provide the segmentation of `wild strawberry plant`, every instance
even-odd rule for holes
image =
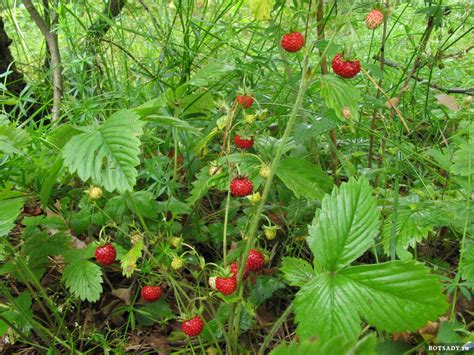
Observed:
[[[0,333],[2,350],[75,353],[157,351],[191,353],[326,353],[337,354],[427,351],[429,345],[469,342],[472,319],[469,307],[474,279],[472,191],[473,162],[472,85],[469,79],[471,5],[452,1],[403,2],[277,1],[253,0],[248,2],[228,1],[121,2],[103,11],[97,2],[86,1],[82,4],[24,1],[24,6],[0,3],[0,50],[12,49],[17,61],[0,73],[0,183]],[[54,34],[63,62],[58,62],[50,36],[47,67],[40,46],[27,41],[34,36],[39,15]],[[16,93],[10,80],[21,68],[29,84]],[[1,32],[5,28],[14,37],[12,45]],[[62,93],[58,85],[58,74],[64,83]],[[14,34],[18,27],[29,36]]]

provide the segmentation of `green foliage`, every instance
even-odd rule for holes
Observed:
[[[299,258],[289,257],[283,257],[280,269],[283,272],[285,281],[291,286],[295,286],[302,287],[307,283],[312,280],[315,275],[314,271],[312,267],[308,262],[304,260]]]
[[[466,242],[464,247],[464,251],[461,257],[462,257],[462,275],[463,279],[468,280],[466,281],[474,282],[474,241],[470,240]]]
[[[0,236],[4,236],[8,234],[15,224],[14,223],[16,219],[20,213],[24,203],[24,198],[11,198],[13,199],[0,200]]]
[[[356,120],[359,118],[359,108],[358,106],[361,98],[356,88],[346,80],[344,80],[333,75],[325,75],[321,77],[321,96],[325,101],[327,107],[333,109],[338,117],[341,119],[346,120],[343,115],[343,108],[349,108],[352,118]]]
[[[451,173],[462,176],[468,176],[474,174],[474,138],[468,142],[461,144],[460,148],[454,153],[453,160],[453,164],[451,168]]]
[[[23,130],[16,127],[12,125],[0,125],[0,152],[7,154],[17,154],[21,155],[24,154],[23,149],[30,141],[29,135]]]
[[[399,209],[395,228],[393,230],[393,222],[390,218],[384,225],[381,233],[384,251],[386,255],[390,255],[391,245],[391,240],[392,230],[395,234],[395,250],[398,257],[403,260],[412,259],[412,255],[406,250],[410,247],[415,248],[416,244],[420,242],[428,236],[428,234],[432,227],[423,223],[423,215],[409,209]]]
[[[30,292],[23,292],[17,297],[13,299],[13,303],[8,306],[0,312],[1,316],[5,318],[8,322],[12,323],[23,332],[28,333],[32,329],[31,322],[33,317],[32,306],[32,298]],[[7,323],[0,319],[0,336],[4,336],[8,331],[9,327]]]
[[[363,319],[378,329],[393,332],[415,330],[423,325],[429,320],[435,319],[446,310],[447,306],[438,278],[430,274],[428,269],[419,263],[399,261],[372,265],[347,266],[361,255],[373,244],[379,223],[375,200],[372,196],[370,187],[364,179],[357,181],[352,179],[334,190],[331,196],[326,195],[313,223],[309,228],[310,234],[308,241],[315,257],[316,276],[302,286],[295,299],[297,332],[304,340],[315,335],[325,342],[336,336],[343,335],[345,339],[356,340],[361,330],[360,324]],[[286,266],[283,270],[292,272],[285,277],[289,279],[295,270]]]
[[[284,288],[285,285],[279,280],[273,277],[265,275],[261,275],[263,276],[258,277],[256,281],[253,285],[250,295],[250,300],[251,298],[253,304],[256,308],[262,304],[274,294],[278,290]]]
[[[275,0],[248,0],[249,5],[252,12],[255,17],[255,19],[261,21],[265,21],[270,19],[271,12],[274,6],[275,2]]]
[[[62,279],[66,286],[72,294],[82,300],[86,300],[90,302],[95,302],[99,299],[102,292],[102,270],[100,266],[86,259],[93,255],[93,244],[92,246],[79,250],[72,250],[66,254],[65,258],[68,263],[63,272]]]
[[[64,163],[72,173],[77,172],[80,178],[84,181],[91,179],[94,184],[102,186],[109,191],[124,191],[131,190],[135,184],[137,175],[136,167],[139,163],[140,141],[138,137],[142,134],[143,123],[139,121],[138,116],[131,111],[119,111],[111,116],[104,124],[85,133],[74,136],[63,148]]]
[[[137,268],[137,261],[141,258],[144,245],[143,239],[142,241],[141,239],[137,241],[121,260],[122,274],[127,277],[131,277]]]
[[[349,264],[358,258],[372,245],[379,226],[379,212],[376,208],[376,203],[371,188],[365,178],[358,181],[351,179],[348,183],[342,184],[340,188],[335,188],[331,196],[327,195],[323,198],[321,210],[317,212],[312,224],[309,228],[308,244],[313,252],[315,265],[317,269],[332,271],[338,270]]]
[[[290,344],[281,344],[270,352],[270,355],[286,355],[290,354],[301,355],[313,354],[330,355],[335,354],[346,355],[375,355],[376,337],[374,333],[373,333],[356,342],[348,340],[342,336],[337,336],[325,342],[319,341],[315,339],[307,339],[299,343],[295,342],[291,342]]]
[[[135,307],[134,310],[138,323],[144,326],[152,326],[156,322],[165,320],[173,318],[173,313],[169,305],[162,299],[158,301],[147,304],[143,306]]]
[[[331,178],[319,167],[303,159],[293,158],[288,158],[281,161],[277,170],[277,175],[288,188],[291,189],[297,198],[303,197],[309,199],[321,200],[325,193],[331,191],[333,184]]]

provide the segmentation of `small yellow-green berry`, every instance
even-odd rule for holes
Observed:
[[[86,192],[88,192],[88,196],[90,200],[97,200],[101,198],[103,194],[103,192],[101,188],[99,187],[92,187]]]
[[[184,259],[179,256],[175,256],[172,261],[171,263],[171,267],[175,270],[179,270],[183,267],[185,263]]]
[[[265,164],[260,167],[259,174],[261,177],[265,179],[269,177],[271,170],[270,166],[267,164]]]
[[[252,114],[246,114],[244,117],[244,122],[247,124],[252,124],[254,123],[256,119],[256,115]]]

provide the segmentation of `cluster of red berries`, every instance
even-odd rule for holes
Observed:
[[[237,289],[238,263],[233,261],[230,268],[231,272],[231,277],[215,277],[215,289],[225,295],[229,295],[235,292]],[[108,243],[95,249],[95,256],[97,263],[103,266],[108,266],[114,263],[116,259],[116,249],[112,244]],[[249,251],[249,253],[243,276],[243,281],[247,278],[250,271],[256,272],[262,269],[265,263],[265,257],[260,251],[253,249]],[[204,322],[200,316],[195,316],[181,323],[181,329],[185,334],[191,337],[199,335],[204,327]],[[160,286],[146,285],[141,290],[140,294],[143,300],[147,302],[154,302],[159,300],[163,294],[163,290]]]
[[[215,289],[224,295],[231,295],[236,291],[238,286],[237,279],[238,274],[239,270],[239,266],[237,262],[233,262],[230,267],[231,275],[227,277],[214,277],[210,278],[209,282],[211,287]],[[250,271],[255,272],[260,271],[263,267],[265,263],[265,258],[263,254],[259,251],[252,248],[249,252],[243,275],[243,280],[246,280]]]

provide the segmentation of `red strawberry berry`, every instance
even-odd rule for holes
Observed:
[[[376,9],[375,9],[368,13],[365,19],[365,23],[367,28],[373,30],[377,28],[383,23],[384,19],[384,14],[380,11]]]
[[[237,147],[244,150],[252,148],[253,144],[254,144],[254,140],[250,138],[251,139],[246,139],[241,137],[240,135],[236,135],[234,140]]]
[[[181,329],[187,336],[192,337],[199,335],[202,331],[204,325],[203,321],[200,316],[195,316],[189,320],[183,322],[181,326]]]
[[[141,290],[141,296],[145,301],[150,302],[154,302],[160,299],[163,293],[162,287],[158,286],[144,286]]]
[[[103,266],[107,266],[112,264],[115,262],[116,256],[116,250],[114,246],[112,244],[108,243],[100,247],[97,247],[95,251],[95,256],[96,260],[99,264]]]
[[[235,276],[231,276],[226,278],[218,277],[216,279],[216,289],[220,292],[225,295],[229,295],[233,293],[237,290],[237,281]]]
[[[282,47],[288,52],[298,52],[303,46],[305,42],[303,35],[299,32],[294,32],[292,33],[283,35],[281,42]]]
[[[342,54],[337,54],[332,61],[332,68],[335,73],[340,76],[344,78],[352,78],[358,74],[360,70],[361,66],[359,60],[350,61],[350,60],[344,61]]]
[[[230,268],[231,272],[234,277],[237,277],[238,273],[238,264],[237,262],[233,262],[232,264],[231,262]],[[243,280],[246,280],[249,274],[249,271],[247,270],[245,270],[242,277]]]
[[[235,197],[243,197],[247,196],[251,194],[253,190],[253,184],[251,180],[250,180],[246,177],[238,177],[234,179],[233,179],[230,184],[230,188],[231,194]]]
[[[254,249],[250,249],[248,257],[246,264],[246,270],[251,271],[258,271],[262,269],[265,263],[265,258],[263,254],[259,251]]]
[[[243,106],[247,109],[251,107],[254,101],[254,99],[252,96],[242,95],[238,95],[237,98],[236,97],[238,103]]]

